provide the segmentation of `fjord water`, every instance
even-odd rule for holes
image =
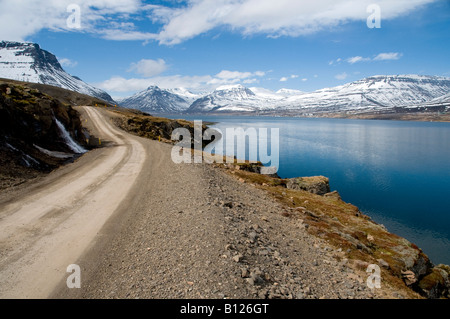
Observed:
[[[203,117],[183,117],[189,120],[199,120],[217,122],[211,127],[220,129],[224,134],[227,127],[260,128],[279,128],[279,144],[280,156],[278,173],[281,178],[304,176],[323,175],[330,178],[330,186],[332,190],[338,190],[344,201],[354,204],[375,221],[385,225],[389,231],[406,238],[424,250],[435,264],[443,263],[450,264],[450,123],[332,119],[255,117]]]

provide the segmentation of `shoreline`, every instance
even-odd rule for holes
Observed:
[[[319,225],[311,234],[327,241],[340,251],[351,242],[356,248],[357,254],[353,255],[354,251],[347,250],[347,258],[355,261],[355,266],[361,270],[374,262],[387,271],[394,280],[401,279],[408,288],[428,298],[450,298],[449,291],[448,276],[450,272],[450,266],[442,264],[433,264],[427,255],[417,246],[405,238],[390,232],[385,226],[376,222],[369,216],[360,211],[358,207],[343,201],[337,191],[333,191],[323,194],[316,194],[314,184],[312,189],[293,189],[286,185],[288,180],[302,179],[302,177],[285,179],[277,177],[270,177],[255,173],[254,169],[249,169],[247,164],[212,164],[223,168],[243,182],[252,184],[266,191],[275,199],[286,206],[291,212],[286,217],[294,219],[300,219],[302,224],[306,224],[308,230],[313,229],[309,223]],[[314,201],[316,206],[310,210],[309,200]],[[357,217],[352,222],[347,219],[349,214]],[[341,229],[343,216],[346,221],[344,229]],[[416,256],[407,256],[406,249]],[[311,178],[328,178],[322,176],[310,177]],[[341,206],[346,207],[339,213]],[[395,265],[394,264],[403,259],[403,261]],[[439,286],[442,291],[437,292]],[[410,258],[416,259],[413,263]],[[396,249],[390,250],[395,245]],[[375,251],[380,250],[380,255]]]
[[[230,117],[234,116],[245,117],[262,117],[287,118],[310,119],[334,119],[367,120],[414,122],[427,122],[450,123],[450,113],[424,112],[386,113],[357,113],[353,114],[339,113],[318,113],[311,115],[303,115],[294,113],[281,115],[276,113],[264,114],[249,112],[241,113],[243,112],[223,112],[221,113],[187,113],[169,114],[167,113],[155,114],[155,116],[169,117],[183,116],[194,117],[192,116],[207,117]]]

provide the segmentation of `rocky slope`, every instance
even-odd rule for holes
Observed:
[[[83,146],[86,146],[86,135],[79,118],[79,114],[70,106],[36,89],[10,83],[0,83],[0,159],[1,163],[0,180],[0,189],[20,183],[38,175],[42,172],[47,172],[68,161],[73,160],[76,155],[84,151]]]
[[[62,88],[95,97],[110,103],[115,103],[109,94],[84,82],[77,77],[72,76],[64,71],[56,57],[51,53],[40,48],[39,44],[31,43],[0,41],[0,77],[20,81],[45,84]]]

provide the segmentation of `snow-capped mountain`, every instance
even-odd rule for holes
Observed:
[[[3,78],[28,82],[45,84],[66,89],[98,98],[111,103],[115,103],[109,94],[84,82],[77,77],[71,75],[64,71],[57,59],[52,53],[41,49],[38,44],[30,43],[0,41],[0,77]]]
[[[288,96],[292,96],[304,94],[305,92],[298,90],[282,88],[276,92],[277,94],[278,95],[287,97]]]
[[[172,90],[163,90],[156,86],[149,86],[146,90],[139,92],[132,96],[121,100],[120,105],[127,108],[139,109],[144,111],[156,113],[178,113],[187,109],[190,105],[198,96],[195,95],[184,89]]]
[[[279,91],[275,92],[271,90],[259,87],[251,87],[250,90],[258,97],[264,100],[270,101],[275,100],[281,100],[285,98],[285,96],[284,95],[279,93]]]
[[[195,113],[200,112],[227,112],[232,111],[237,112],[244,111],[255,111],[261,108],[264,108],[268,101],[272,101],[272,99],[264,98],[261,94],[257,95],[251,90],[241,85],[228,85],[219,87],[211,93],[200,98],[193,102],[187,111]]]
[[[450,78],[433,76],[405,75],[395,75],[391,76],[374,76],[332,88],[328,88],[308,93],[292,90],[282,90],[275,92],[256,88],[255,92],[242,86],[236,86],[221,88],[193,102],[187,111],[194,113],[210,112],[269,111],[304,111],[335,112],[351,110],[364,110],[385,109],[395,107],[414,107],[440,97],[450,91]]]
[[[450,78],[430,76],[408,75],[399,75],[397,76],[374,76],[333,88],[322,89],[311,93],[307,93],[297,96],[288,97],[279,107],[290,109],[305,108],[318,108],[329,111],[336,111],[373,108],[382,108],[411,106],[426,102],[450,92]]]
[[[409,108],[422,107],[426,104],[435,105],[450,102],[450,78],[433,76],[402,75],[383,76],[379,75],[331,88],[327,88],[308,93],[290,89],[282,89],[276,92],[263,88],[257,87],[247,88],[241,85],[231,85],[219,87],[212,92],[204,94],[195,94],[185,89],[163,89],[153,86],[128,98],[121,101],[121,105],[125,107],[147,110],[156,113],[178,113],[182,112],[193,113],[259,112],[273,113],[286,111],[292,114],[323,112],[360,111],[386,110],[396,107],[402,107]]]
[[[203,96],[203,94],[196,94],[184,88],[175,88],[171,89],[167,89],[168,92],[175,94],[181,97],[190,103],[189,104],[189,105],[193,103],[196,100]]]

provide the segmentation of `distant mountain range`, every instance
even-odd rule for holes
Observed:
[[[410,75],[393,75],[387,76],[381,75],[367,78],[332,88],[327,88],[311,92],[283,89],[276,92],[261,88],[247,88],[241,85],[222,86],[211,92],[201,95],[197,95],[183,89],[173,90],[166,90],[153,86],[128,98],[121,101],[121,106],[157,113],[256,113],[290,112],[290,114],[314,112],[331,113],[346,111],[385,111],[395,108],[413,108],[427,106],[449,105],[450,99],[450,78],[434,76]]]
[[[41,49],[38,44],[30,43],[14,42],[0,41],[0,78],[50,85],[66,89],[98,98],[110,103],[115,103],[111,96],[103,90],[94,87],[84,82],[79,78],[69,74],[63,69],[55,56],[51,53]]]
[[[378,75],[335,87],[322,89],[312,92],[305,92],[289,89],[282,89],[276,92],[267,89],[255,87],[248,88],[238,84],[219,87],[211,92],[196,94],[183,88],[165,89],[153,86],[130,97],[118,101],[121,106],[141,110],[152,113],[168,114],[175,113],[193,113],[224,114],[228,113],[298,115],[323,113],[388,111],[392,109],[431,108],[446,109],[450,108],[450,78],[446,77],[414,75]],[[52,85],[95,97],[110,103],[115,103],[109,94],[84,82],[80,79],[65,72],[55,56],[49,52],[41,49],[38,44],[1,41],[0,46],[0,78]]]

